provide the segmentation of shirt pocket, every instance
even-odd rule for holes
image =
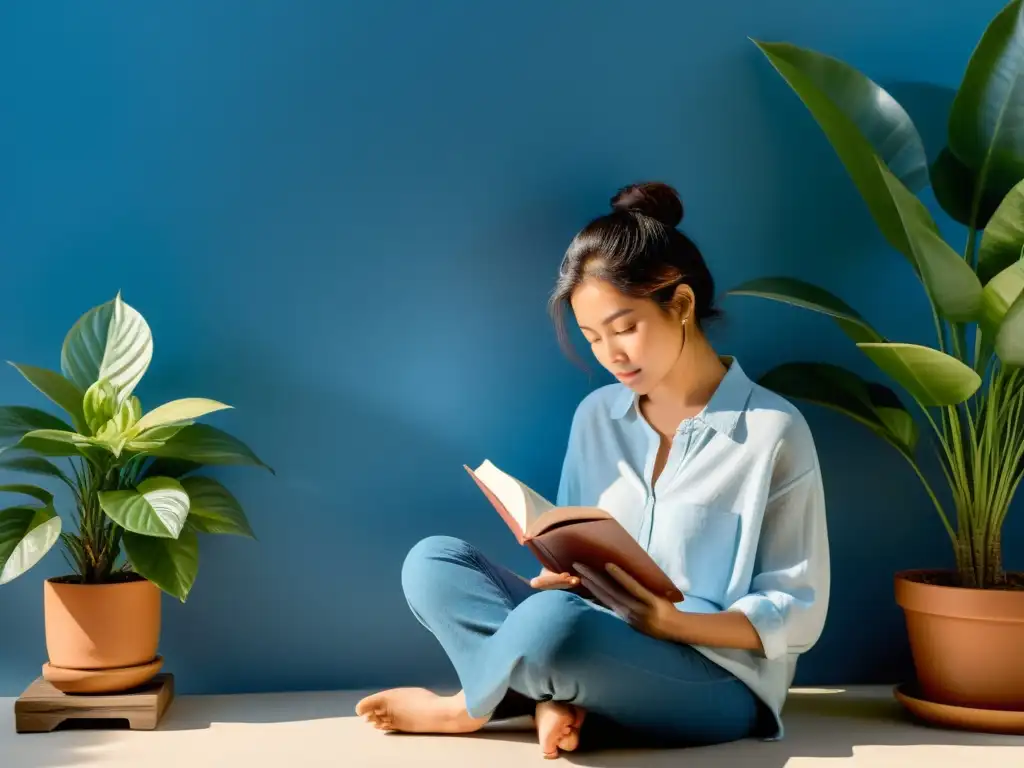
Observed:
[[[740,528],[740,516],[730,510],[686,501],[675,501],[670,505],[656,506],[652,529],[651,554],[684,593],[705,599],[721,606],[733,572]]]

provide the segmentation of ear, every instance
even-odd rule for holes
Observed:
[[[695,307],[695,296],[691,287],[684,283],[677,286],[673,294],[673,302],[676,309],[676,317],[681,323],[684,318],[692,318]]]

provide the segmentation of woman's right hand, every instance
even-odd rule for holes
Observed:
[[[567,572],[559,573],[555,573],[543,567],[541,572],[529,582],[532,588],[539,589],[568,589],[579,585],[580,581],[580,577]]]

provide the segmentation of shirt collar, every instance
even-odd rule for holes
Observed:
[[[719,432],[732,437],[740,416],[745,410],[753,385],[734,356],[723,356],[719,357],[728,368],[725,375],[706,406],[694,417]],[[612,402],[610,412],[612,418],[621,419],[631,412],[637,413],[638,394],[624,386],[622,391]]]

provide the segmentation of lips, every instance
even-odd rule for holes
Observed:
[[[627,373],[620,373],[616,374],[617,378],[618,378],[622,381],[629,381],[635,378],[639,374],[641,369],[634,370],[635,371]]]

